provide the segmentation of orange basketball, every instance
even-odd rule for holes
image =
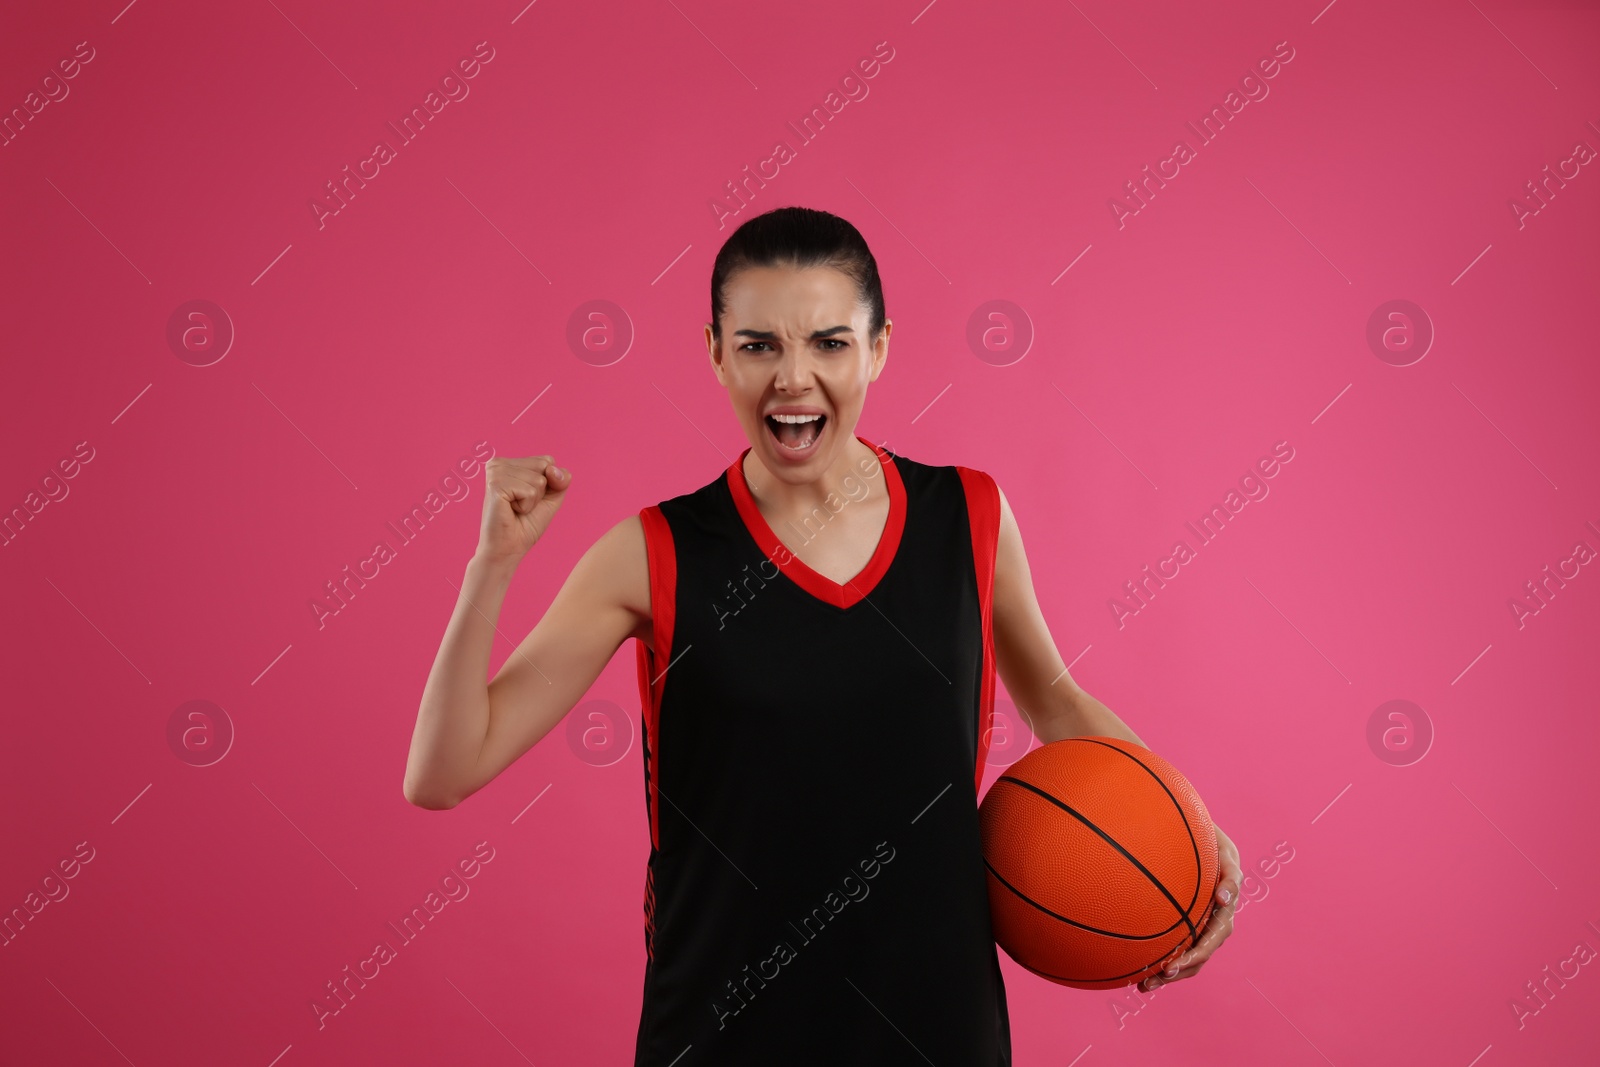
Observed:
[[[1135,743],[1111,737],[1074,737],[1050,743],[1025,755],[993,782],[979,808],[994,939],[1019,965],[1055,983],[1080,988],[1111,988],[1134,983],[1161,970],[1194,944],[1210,916],[1219,869],[1215,828],[1202,801],[1185,777],[1163,759]]]

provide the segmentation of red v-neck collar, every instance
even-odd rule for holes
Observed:
[[[906,493],[892,455],[856,434],[857,439],[873,450],[879,461],[889,495],[889,514],[872,557],[862,571],[842,585],[815,571],[796,556],[771,529],[753,498],[743,472],[743,463],[751,448],[747,447],[726,471],[729,489],[745,527],[770,561],[806,592],[824,602],[839,608],[851,607],[869,594],[886,572],[895,555],[903,533],[906,509]]]

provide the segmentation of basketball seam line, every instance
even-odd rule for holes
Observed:
[[[985,858],[984,863],[989,872],[1019,899],[1058,920],[1086,931],[1109,937],[1127,940],[1150,940],[1164,936],[1180,925],[1181,919],[1173,922],[1169,927],[1148,935],[1139,935],[1127,934],[1096,928],[1061,915],[1039,903],[1010,883]]]
[[[1027,782],[1008,776],[1002,776],[997,782],[1008,782],[1036,793],[1070,814],[1092,830],[1118,851],[1131,863],[1167,898],[1189,930],[1191,937],[1195,935],[1195,926],[1185,910],[1167,888],[1135,857],[1124,847],[1112,837],[1070,806],[1047,792]],[[1197,869],[1199,865],[1196,853]]]
[[[1168,796],[1183,823],[1190,839],[1196,865],[1197,876],[1194,894],[1188,907],[1183,911],[1187,921],[1188,912],[1198,901],[1199,890],[1203,877],[1203,870],[1193,829],[1190,825],[1185,812],[1166,784],[1144,761],[1116,746],[1088,737],[1070,738],[1099,745],[1118,753],[1129,759],[1150,775]],[[1198,940],[1199,930],[1189,921],[1192,939]],[[1209,901],[1206,910],[1211,910]]]
[[[1068,982],[1111,982],[1131,979],[1138,975],[1144,975],[1152,964],[1147,964],[1137,970],[1120,975],[1103,978],[1079,978],[1053,974],[1020,962],[1013,957],[1014,962],[1038,976]],[[1171,955],[1169,951],[1151,963],[1157,963],[1166,956]],[[1134,984],[1130,981],[1124,984]]]

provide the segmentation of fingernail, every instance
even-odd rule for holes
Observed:
[[[559,466],[555,468],[557,474],[566,477],[570,472],[566,469]]]
[[[1219,895],[1224,904],[1225,904],[1231,901],[1232,895],[1231,891],[1225,887],[1224,887],[1219,890]]]

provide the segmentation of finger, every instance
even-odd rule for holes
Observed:
[[[1230,905],[1215,910],[1191,952],[1203,951],[1208,954],[1230,935],[1233,929],[1235,907]]]
[[[1229,905],[1214,909],[1206,926],[1202,931],[1194,947],[1169,962],[1160,975],[1154,975],[1144,981],[1144,988],[1152,990],[1169,981],[1180,980],[1195,974],[1232,932],[1234,907]]]
[[[547,485],[547,478],[542,474],[532,474],[520,473],[515,476],[507,476],[499,485],[500,490],[513,502],[523,501],[534,502],[543,494]]]
[[[1194,964],[1203,963],[1232,932],[1232,907],[1225,907],[1214,911],[1210,920],[1202,931],[1194,946],[1168,961],[1162,976],[1170,978],[1182,969]]]
[[[533,515],[542,507],[552,513],[560,506],[572,481],[571,472],[552,464],[541,474],[535,476],[530,480],[531,486],[525,493],[521,493],[514,507],[519,515]]]
[[[1238,900],[1243,874],[1242,869],[1234,856],[1219,850],[1219,864],[1221,869],[1214,896],[1221,904],[1228,905]]]
[[[1213,906],[1205,924],[1199,931],[1191,948],[1203,947],[1215,940],[1223,929],[1231,930],[1236,904],[1219,906]]]
[[[501,478],[516,480],[542,474],[555,465],[552,457],[547,455],[524,457],[494,457],[487,463],[491,481]]]
[[[1223,906],[1231,906],[1238,897],[1238,892],[1241,879],[1236,875],[1230,876],[1226,875],[1218,881],[1214,895],[1217,904]]]
[[[536,485],[542,489],[548,485],[553,491],[563,491],[570,483],[570,471],[556,464],[551,456],[531,457],[516,469],[518,480],[527,484]]]
[[[1203,961],[1182,969],[1171,975],[1152,976],[1147,982],[1147,989],[1152,991],[1160,986],[1192,977],[1200,971]]]
[[[1141,983],[1141,988],[1151,991],[1171,982],[1180,980],[1193,974],[1199,969],[1199,963],[1186,969],[1170,969],[1159,974],[1150,976]]]
[[[550,463],[537,468],[530,466],[504,471],[496,483],[496,487],[515,498],[524,498],[537,502],[538,498],[547,495],[555,496],[565,491],[571,485],[571,471]]]
[[[1207,952],[1204,956],[1195,956],[1187,966],[1174,965],[1168,968],[1159,975],[1150,976],[1144,983],[1144,988],[1151,991],[1165,984],[1191,977],[1199,972],[1209,956]]]

